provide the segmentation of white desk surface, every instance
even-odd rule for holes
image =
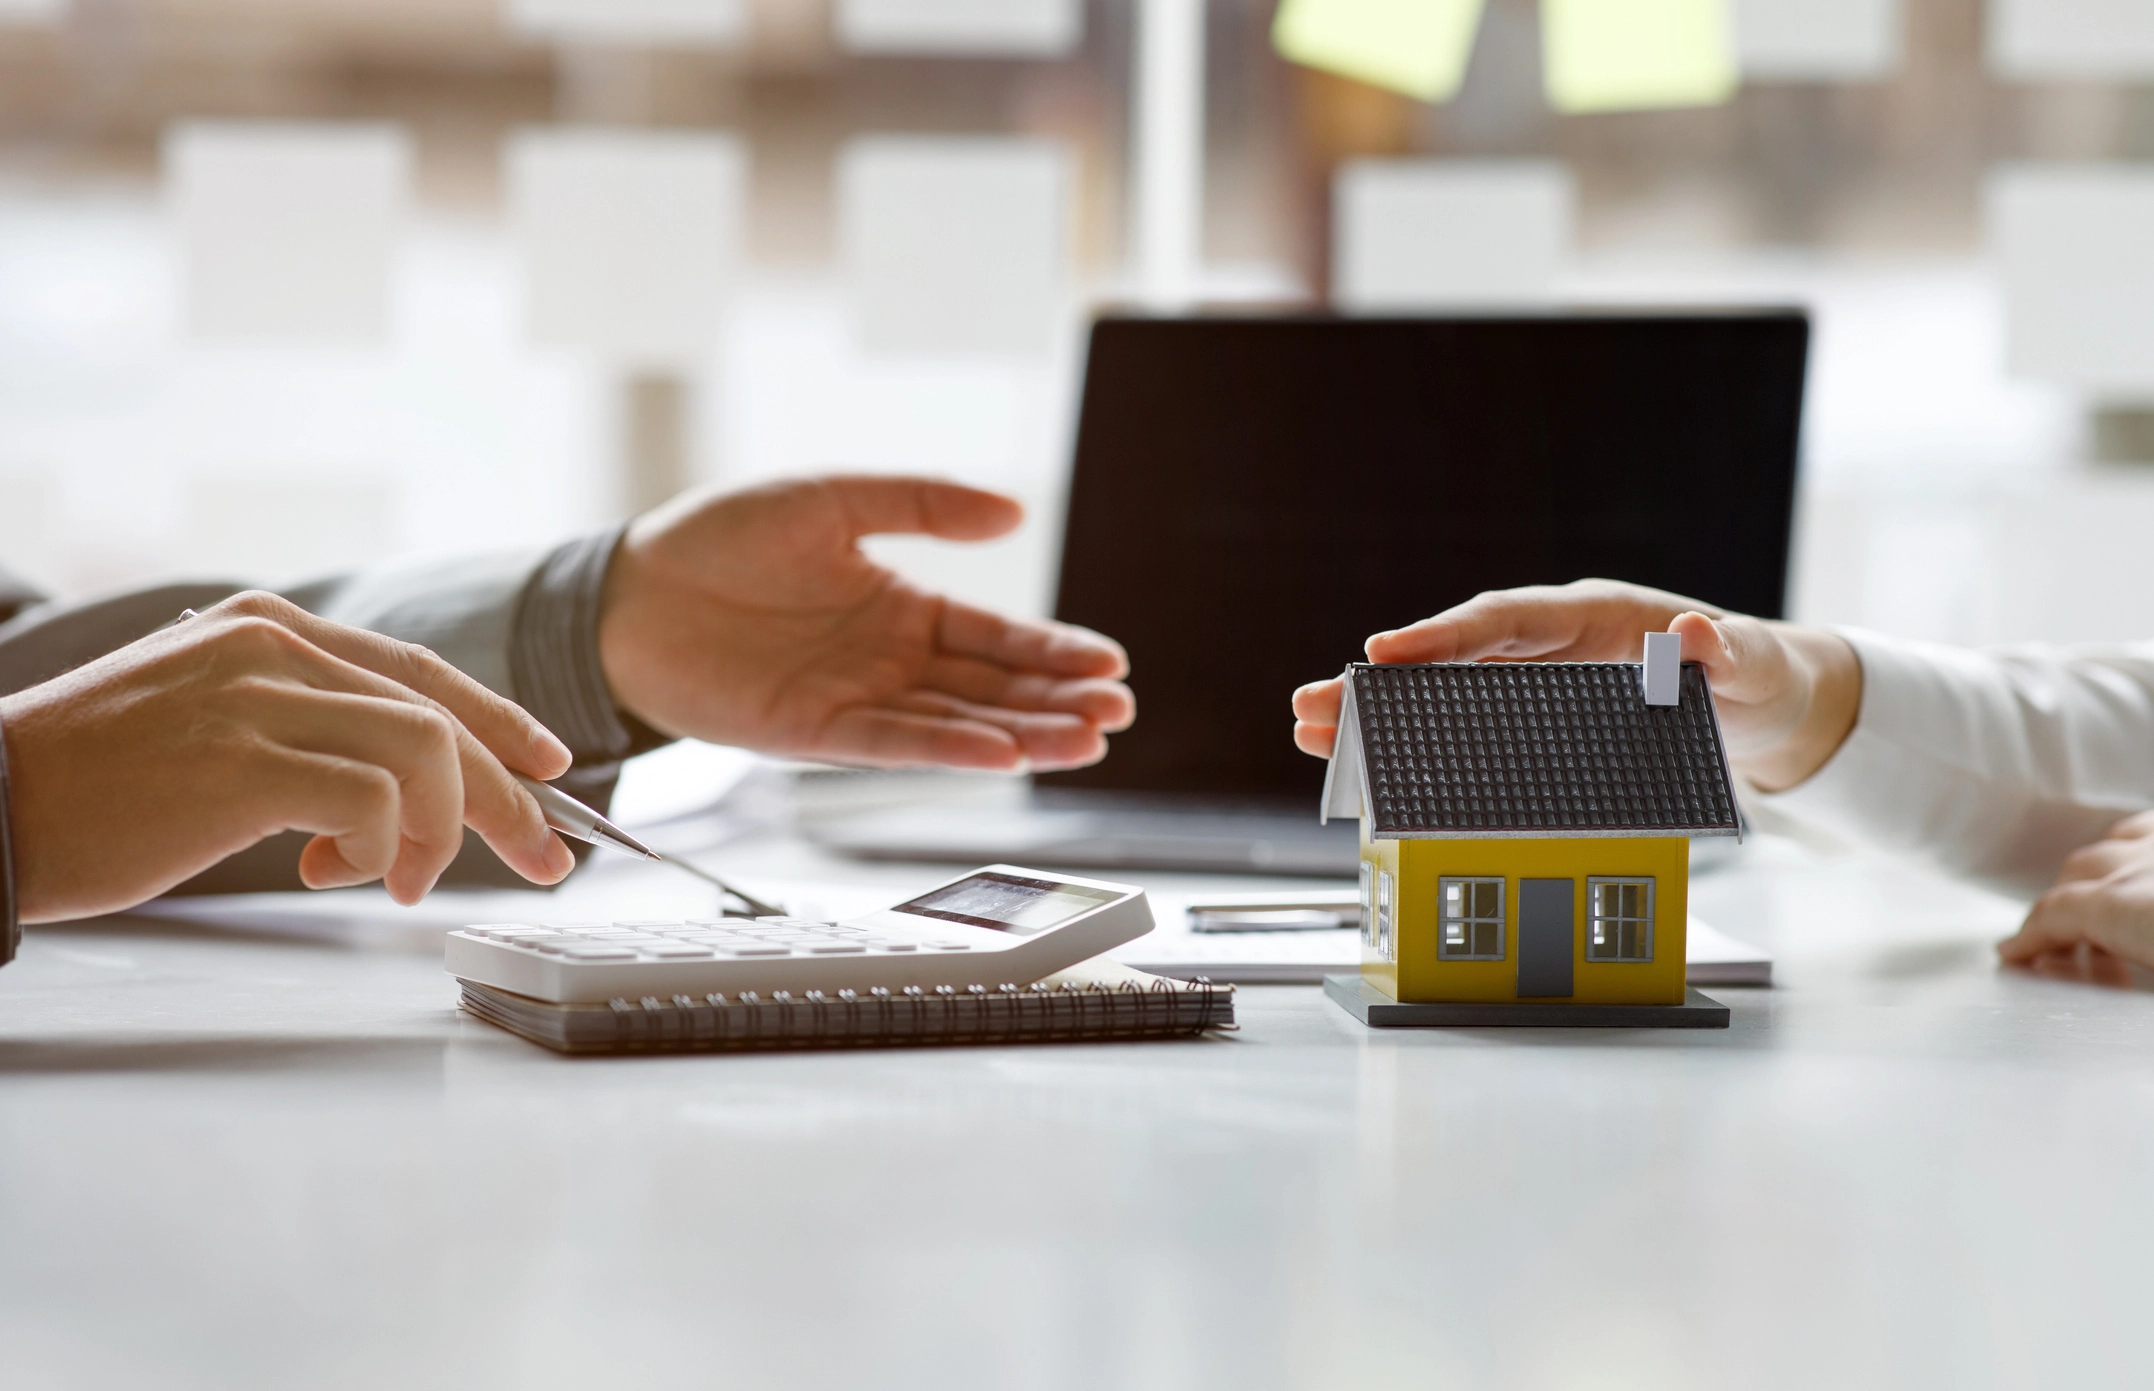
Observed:
[[[1988,947],[2014,920],[2012,905],[1897,869],[1766,843],[1694,889],[1701,914],[1780,955],[1778,988],[1722,991],[1736,1018],[1729,1032],[1363,1032],[1311,987],[1245,988],[1239,1035],[1194,1043],[567,1061],[457,1014],[437,956],[233,937],[135,921],[36,931],[0,981],[0,1381],[11,1387],[1014,1387],[1878,1388],[2146,1384],[2145,1308],[2154,1201],[2154,992],[1999,973]],[[719,868],[817,864],[799,846],[744,844],[711,858]],[[851,866],[832,873],[904,888],[945,871]]]

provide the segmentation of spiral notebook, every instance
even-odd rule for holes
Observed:
[[[1028,986],[981,986],[793,992],[616,999],[602,1004],[555,1004],[461,979],[463,1009],[492,1024],[565,1054],[603,1054],[1121,1040],[1188,1036],[1234,1029],[1234,988],[1204,980],[1169,980],[1098,958]]]

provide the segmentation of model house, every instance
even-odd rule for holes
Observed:
[[[1360,818],[1364,979],[1399,1002],[1567,1001],[1602,1004],[1681,1004],[1684,1000],[1689,838],[1739,835],[1740,815],[1704,669],[1682,664],[1672,636],[1656,634],[1645,663],[1350,666],[1339,731],[1324,794],[1323,815]]]

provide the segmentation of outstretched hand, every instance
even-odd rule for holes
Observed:
[[[1682,660],[1705,666],[1733,760],[1751,782],[1769,791],[1792,786],[1822,766],[1852,727],[1860,700],[1860,669],[1851,648],[1831,634],[1729,613],[1662,591],[1620,582],[1587,579],[1571,584],[1491,592],[1408,627],[1376,634],[1365,645],[1369,661],[1383,663],[1462,662],[1493,660],[1576,661],[1637,661],[1645,632],[1671,631],[1682,635]],[[1342,681],[1336,677],[1301,687],[1293,697],[1296,742],[1304,751],[1326,758],[1331,753],[1343,694]]]
[[[728,496],[687,495],[635,521],[608,575],[599,642],[608,680],[620,706],[662,733],[836,763],[1001,770],[1070,768],[1095,762],[1105,754],[1107,734],[1128,727],[1136,714],[1123,649],[1106,637],[1067,625],[1010,619],[921,590],[868,558],[857,544],[866,535],[908,533],[968,542],[1000,537],[1023,519],[1019,503],[999,495],[931,479],[845,476],[776,484]]]

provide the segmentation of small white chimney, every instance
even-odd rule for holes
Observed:
[[[1642,676],[1645,703],[1649,706],[1674,707],[1680,705],[1681,636],[1667,632],[1649,633],[1644,636]]]

